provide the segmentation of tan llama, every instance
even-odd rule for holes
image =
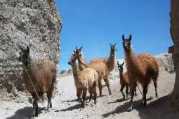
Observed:
[[[76,62],[77,59],[75,54],[72,54],[72,56],[69,62],[67,63],[72,66],[73,73],[75,82],[75,85],[77,89],[78,98],[80,98],[82,94],[82,107],[85,107],[85,104],[87,92],[88,91],[90,95],[90,99],[91,101],[92,96],[95,104],[96,104],[96,100],[97,96],[96,89],[98,78],[98,74],[95,69],[89,68],[85,68],[81,70],[79,70],[78,65]]]
[[[93,60],[88,64],[85,63],[82,57],[81,52],[82,48],[79,48],[77,51],[77,52],[79,56],[78,59],[79,57],[79,63],[80,68],[87,67],[89,67],[95,69],[98,73],[99,75],[98,84],[100,96],[102,96],[102,87],[101,80],[103,79],[105,82],[108,89],[108,91],[110,95],[112,94],[111,91],[109,83],[108,77],[111,71],[114,69],[115,65],[115,56],[116,44],[112,44],[114,45],[111,45],[110,54],[108,58],[109,59],[97,59]]]

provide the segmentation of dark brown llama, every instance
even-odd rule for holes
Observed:
[[[130,80],[131,98],[131,105],[130,110],[134,109],[133,108],[133,101],[134,91],[136,90],[137,82],[137,81],[142,85],[143,89],[143,103],[145,107],[147,103],[146,99],[146,95],[148,90],[148,86],[152,78],[154,85],[155,89],[155,93],[156,97],[158,97],[157,88],[157,80],[159,72],[159,66],[155,58],[152,56],[148,54],[145,54],[135,55],[132,50],[131,45],[131,41],[132,37],[130,34],[129,38],[125,39],[124,35],[122,36],[123,44],[123,48],[125,53],[125,57],[127,68],[128,76]]]
[[[30,51],[29,47],[25,48],[20,47],[21,50],[19,60],[20,61],[23,63],[23,75],[27,90],[29,91],[32,96],[33,100],[33,116],[38,116],[38,100],[43,99],[43,94],[46,93],[47,93],[48,103],[47,108],[51,108],[52,106],[51,98],[52,98],[54,87],[56,80],[56,67],[55,63],[47,59],[40,60],[34,61],[30,58]]]
[[[121,89],[120,90],[123,96],[123,100],[126,100],[124,99],[128,98],[129,91],[129,87],[130,79],[128,77],[128,73],[127,72],[123,73],[123,69],[124,61],[121,65],[118,61],[117,63],[119,72],[120,81]],[[126,97],[123,91],[124,88],[126,88]],[[137,95],[136,90],[134,92],[135,95]]]
[[[123,69],[124,61],[121,65],[118,61],[117,63],[119,72],[120,81],[121,89],[120,90],[122,94],[123,98],[124,101],[128,96],[129,90],[128,92],[129,84],[129,80],[127,74],[127,72],[123,73]],[[124,88],[126,88],[126,97],[123,91]]]

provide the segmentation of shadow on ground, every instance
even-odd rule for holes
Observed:
[[[74,110],[79,109],[81,108],[81,104],[78,104],[71,106],[65,109],[59,110],[62,111],[70,111]]]
[[[7,119],[29,119],[33,117],[33,108],[31,107],[25,107],[21,109],[20,109],[15,112],[15,114],[10,117],[6,118]],[[45,108],[39,108],[39,114],[42,113],[43,110],[45,110]]]
[[[160,118],[165,119],[178,119],[179,115],[179,113],[171,109],[169,103],[169,96],[165,96],[160,98],[155,100],[156,101],[151,102],[146,106],[148,107],[144,107],[142,104],[142,100],[136,101],[134,103],[134,109],[136,109],[137,110],[139,114],[139,118],[142,119],[162,119]],[[129,101],[125,103],[124,104],[119,106],[114,110],[110,112],[103,114],[102,116],[105,118],[109,117],[110,115],[117,114],[125,112],[127,112],[129,107],[130,106]],[[112,103],[116,103],[118,102],[117,100],[113,102],[109,102]],[[146,100],[150,100],[153,98],[149,98]]]

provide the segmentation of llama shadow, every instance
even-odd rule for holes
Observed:
[[[20,109],[15,112],[15,114],[10,117],[6,118],[7,119],[29,119],[33,118],[33,108],[31,107],[23,107],[25,108]],[[43,110],[45,110],[45,108],[40,108],[39,106],[39,114],[42,113]]]
[[[108,104],[110,104],[117,103],[129,100],[129,98],[125,99],[122,98],[118,99],[114,100],[116,101],[108,102]]]
[[[68,111],[76,110],[81,108],[81,104],[78,104],[74,105],[65,109],[59,110],[61,111],[65,111],[63,112]]]
[[[66,103],[73,102],[79,102],[78,99],[71,99],[73,100],[68,100],[62,101],[63,103],[68,102]]]
[[[106,118],[111,115],[118,113],[128,112],[128,110],[130,106],[130,101],[126,102],[122,105],[119,106],[114,110],[110,112],[106,113],[102,115],[105,119]],[[135,110],[137,107],[144,108],[145,108],[142,103],[142,100],[137,100],[139,101],[136,101],[133,103],[134,105]],[[147,101],[152,100],[151,96],[150,98],[147,98]],[[112,103],[117,103],[118,100],[117,100],[113,102],[109,102]]]

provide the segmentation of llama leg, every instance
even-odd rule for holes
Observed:
[[[130,102],[130,106],[128,110],[131,111],[133,110],[133,103],[134,91],[135,88],[131,87],[133,88],[130,88],[131,99]]]
[[[81,99],[82,90],[78,88],[77,89],[77,100],[80,101]]]
[[[128,90],[128,88],[129,90],[128,85],[126,85],[126,98],[128,98],[128,94],[129,94]]]
[[[109,94],[110,96],[112,93],[110,87],[108,78],[106,77],[104,80],[107,86]]]
[[[130,106],[128,110],[131,111],[133,110],[133,104],[134,92],[136,88],[136,82],[132,82],[130,85],[130,93],[131,95]]]
[[[85,106],[86,97],[87,89],[83,89],[83,94],[82,99],[83,97],[82,103],[82,107],[86,107]]]
[[[145,86],[143,88],[143,103],[145,107],[147,104],[146,96],[148,88],[149,87]]]
[[[97,100],[97,95],[96,91],[94,91],[93,100],[94,100],[94,104],[98,103],[97,102],[96,98]]]
[[[48,103],[47,105],[47,109],[52,108],[52,104],[51,100],[53,91],[53,88],[51,88],[47,93]]]
[[[124,87],[124,85],[122,83],[120,91],[123,97],[123,100],[125,100],[125,95],[123,91]]]
[[[48,100],[48,102],[47,109],[52,108],[51,96],[47,96]]]
[[[153,81],[155,89],[155,93],[156,97],[158,97],[157,84],[157,80],[154,79]]]
[[[38,105],[37,101],[38,101],[36,97],[35,96],[33,103],[33,116],[37,117],[38,115]]]
[[[89,103],[91,100],[93,95],[92,88],[90,88],[89,91],[90,96],[89,99]]]
[[[137,85],[136,83],[134,91],[134,95],[137,96],[136,87],[137,89]]]
[[[47,109],[52,108],[52,104],[51,100],[52,94],[53,91],[49,91],[47,94],[48,101],[47,108]]]
[[[99,93],[101,97],[102,95],[102,88],[101,79],[99,79],[98,81]]]
[[[96,104],[97,100],[96,102],[97,95],[96,90],[96,82],[95,82],[92,89],[93,95],[94,104]]]

